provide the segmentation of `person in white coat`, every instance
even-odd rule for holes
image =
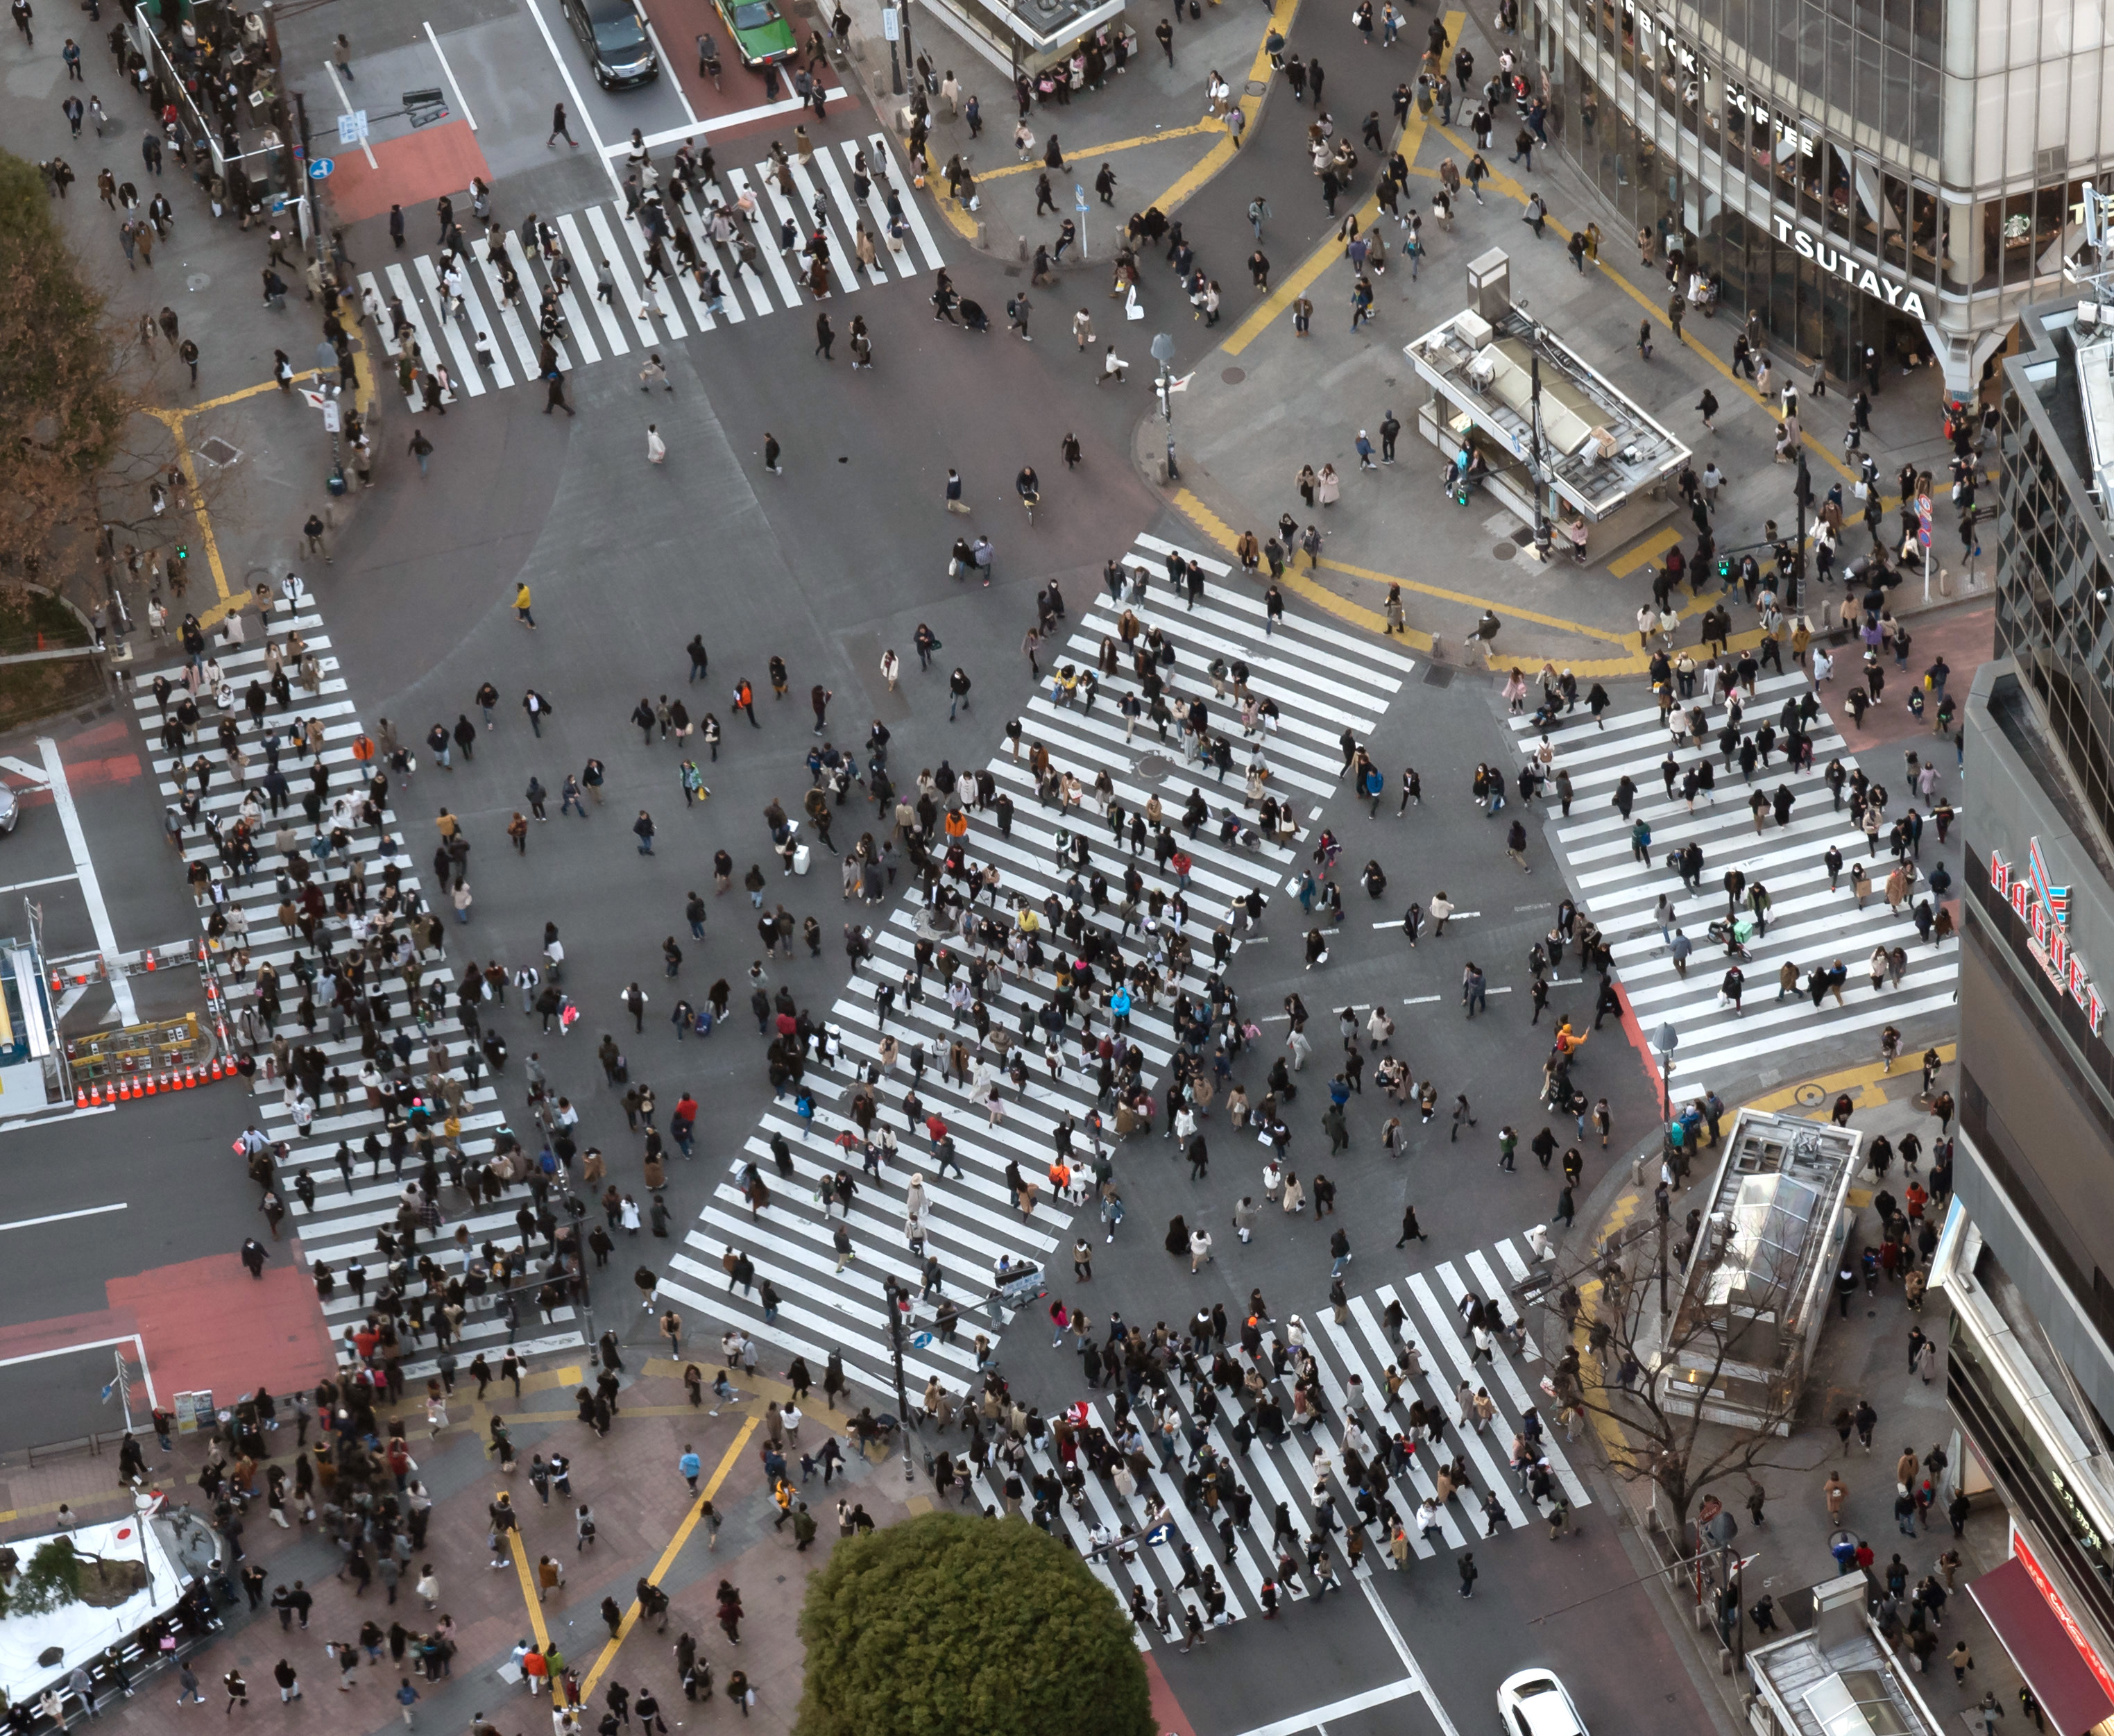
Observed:
[[[657,465],[664,462],[666,451],[666,442],[657,432],[657,425],[649,424],[647,445],[647,455],[650,462]]]

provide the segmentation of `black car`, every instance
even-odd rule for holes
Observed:
[[[659,76],[659,61],[643,18],[634,0],[561,0],[561,8],[589,55],[591,67],[598,83],[608,89],[630,87],[652,81]]]

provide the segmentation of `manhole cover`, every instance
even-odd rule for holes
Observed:
[[[241,454],[227,442],[218,437],[212,437],[206,441],[197,449],[197,456],[217,467],[226,467],[238,460]]]
[[[1016,278],[1022,274],[1023,268],[1016,264],[1005,266],[1003,269],[1003,275],[1010,278]]]
[[[1816,1083],[1809,1082],[1798,1087],[1795,1092],[1796,1101],[1802,1106],[1808,1107],[1815,1106],[1826,1099],[1825,1089]]]
[[[1266,82],[1259,80],[1251,80],[1245,82],[1245,94],[1259,98],[1265,94],[1268,87]]]
[[[1229,367],[1222,372],[1222,379],[1224,382],[1230,385],[1241,383],[1246,378],[1245,369],[1238,367]]]
[[[1454,677],[1455,671],[1452,666],[1429,662],[1424,666],[1422,679],[1425,684],[1442,689],[1449,687]]]
[[[1167,756],[1155,753],[1148,753],[1139,757],[1133,763],[1132,774],[1139,777],[1155,781],[1165,778],[1171,771],[1171,762]]]
[[[186,277],[186,287],[189,291],[194,293],[200,292],[208,288],[213,280],[209,274],[200,272],[193,272]]]
[[[1515,557],[1518,551],[1516,544],[1509,541],[1501,541],[1494,546],[1491,552],[1494,558],[1501,561],[1509,561]]]

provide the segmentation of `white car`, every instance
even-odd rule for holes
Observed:
[[[1557,1676],[1547,1670],[1531,1669],[1513,1674],[1499,1686],[1496,1697],[1505,1736],[1586,1736],[1586,1729],[1572,1699]]]

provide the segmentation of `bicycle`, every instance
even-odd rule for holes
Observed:
[[[1021,497],[1031,528],[1034,522],[1036,508],[1039,502],[1039,492],[1023,492]]]

